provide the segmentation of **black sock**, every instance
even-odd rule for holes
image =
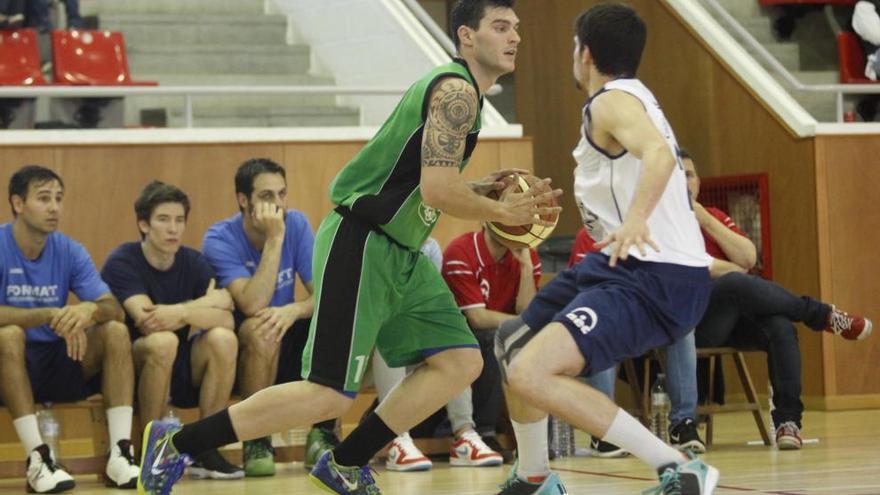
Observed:
[[[368,415],[364,421],[343,440],[341,444],[334,449],[333,453],[336,464],[343,466],[364,466],[368,464],[371,458],[397,436],[374,411]]]
[[[331,419],[325,421],[313,424],[313,428],[317,428],[326,430],[331,431],[335,431],[336,425],[336,419]]]
[[[172,442],[179,452],[186,453],[194,457],[212,449],[238,442],[239,440],[233,428],[227,408],[217,413],[194,423],[184,425],[182,429],[174,435]]]

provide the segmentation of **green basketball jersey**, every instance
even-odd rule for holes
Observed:
[[[422,137],[432,89],[439,79],[446,77],[461,77],[477,89],[481,109],[483,101],[476,83],[465,62],[459,58],[450,63],[436,68],[411,86],[378,132],[335,178],[330,187],[331,202],[349,208],[357,217],[378,227],[396,241],[414,251],[418,250],[430,234],[439,217],[439,211],[424,204],[420,191],[421,155]],[[465,166],[474,149],[481,126],[479,113],[468,135],[460,170]]]

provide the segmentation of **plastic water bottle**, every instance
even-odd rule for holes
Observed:
[[[665,387],[665,374],[659,374],[655,383],[651,389],[651,430],[656,436],[668,444],[668,417],[670,410],[670,399]]]
[[[548,423],[548,452],[551,459],[573,456],[575,451],[573,427],[557,417],[550,416]]]
[[[44,409],[38,413],[37,417],[38,421],[38,425],[41,437],[44,443],[49,446],[54,458],[57,460],[60,456],[60,446],[59,442],[61,431],[61,427],[54,415],[51,408],[51,403],[46,403]]]
[[[161,419],[162,422],[175,424],[180,425],[181,423],[180,418],[176,414],[173,407],[169,403],[169,405],[165,414]]]

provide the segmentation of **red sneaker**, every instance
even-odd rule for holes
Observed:
[[[872,330],[872,321],[859,315],[851,315],[838,309],[832,305],[832,310],[829,316],[825,331],[841,336],[848,340],[863,340],[871,334]]]
[[[800,434],[800,430],[794,422],[788,421],[779,426],[776,430],[776,443],[779,450],[797,450],[801,449],[803,443]]]
[[[413,442],[408,433],[405,433],[391,442],[388,453],[388,457],[386,461],[386,469],[393,471],[405,472],[416,471],[423,471],[430,470],[432,466],[432,461],[425,456]]]

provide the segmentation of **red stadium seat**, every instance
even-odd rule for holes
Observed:
[[[839,61],[839,78],[841,83],[846,84],[870,84],[875,82],[865,77],[864,72],[866,61],[861,45],[856,35],[850,32],[840,32],[837,37],[837,41]]]
[[[36,32],[31,29],[18,29],[16,30],[0,30],[0,85],[43,85],[47,83],[41,72],[41,65]]]
[[[54,76],[56,84],[73,85],[128,85],[155,86],[156,82],[133,81],[129,72],[124,39],[120,32],[79,30],[66,31],[56,30],[52,32]]]

